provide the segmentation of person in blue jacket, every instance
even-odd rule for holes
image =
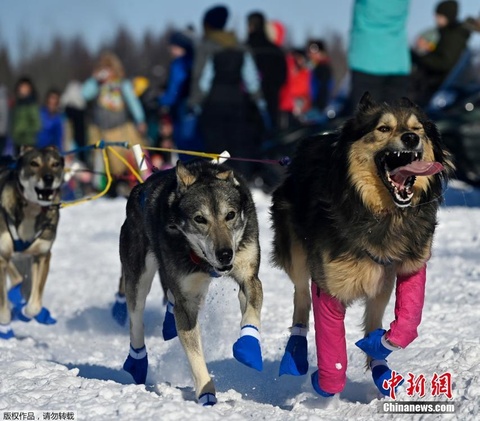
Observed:
[[[409,10],[410,0],[355,0],[348,53],[348,62],[351,73],[351,106],[356,106],[364,92],[368,91],[379,102],[385,101],[390,102],[403,96],[409,90],[411,67],[411,61],[406,26]]]
[[[50,89],[46,95],[44,104],[41,108],[40,112],[41,128],[37,135],[37,142],[36,146],[39,148],[43,148],[49,146],[56,146],[61,152],[63,149],[63,137],[64,133],[63,124],[63,116],[59,109],[60,99],[60,92],[55,89]]]
[[[168,115],[173,123],[173,140],[177,149],[199,151],[203,149],[199,134],[196,128],[197,124],[197,117],[188,109],[187,102],[189,95],[193,62],[193,44],[191,39],[186,35],[181,32],[173,32],[169,39],[170,52],[172,59],[169,68],[169,74],[166,88],[164,93],[159,97],[160,111],[163,116]],[[182,160],[192,159],[192,156],[180,154],[179,158]]]

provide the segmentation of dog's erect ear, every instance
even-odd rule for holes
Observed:
[[[176,168],[177,184],[180,191],[183,191],[190,186],[196,181],[196,176],[193,175],[179,159],[177,162]]]
[[[21,145],[19,156],[23,155],[27,152],[33,150],[34,148],[33,146],[29,146],[23,145],[22,147]]]
[[[399,101],[399,105],[402,107],[407,107],[418,108],[416,104],[408,98],[406,97],[402,97]]]
[[[373,98],[367,90],[363,95],[360,100],[357,108],[358,112],[366,112],[377,105]]]
[[[239,185],[239,183],[236,179],[232,170],[226,170],[216,174],[216,176],[218,179],[231,182],[236,185]]]

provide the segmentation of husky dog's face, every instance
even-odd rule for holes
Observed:
[[[353,141],[348,154],[350,180],[356,188],[365,204],[373,210],[380,212],[397,207],[402,208],[414,205],[420,200],[422,193],[427,191],[435,180],[434,175],[450,167],[451,163],[446,159],[446,153],[441,149],[439,134],[435,127],[415,105],[405,98],[398,106],[376,105],[366,93],[361,101],[356,115],[352,121],[351,126],[356,126],[351,135],[356,137]]]
[[[19,182],[23,189],[23,195],[29,201],[44,206],[49,206],[58,196],[60,187],[63,181],[64,161],[58,150],[54,147],[47,147],[41,150],[34,148],[28,148],[24,150],[19,159]]]
[[[238,182],[230,170],[218,172],[213,178],[204,183],[194,175],[179,161],[177,165],[177,175],[179,200],[178,204],[180,217],[176,222],[176,226],[185,236],[196,255],[205,260],[220,274],[227,274],[232,270],[236,252],[243,236],[247,220],[241,194],[238,188]]]

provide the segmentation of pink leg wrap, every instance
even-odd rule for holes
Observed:
[[[418,336],[417,329],[420,324],[421,320],[425,294],[426,272],[426,265],[417,272],[410,275],[397,277],[395,311],[395,319],[390,325],[390,330],[386,333],[386,338],[396,345],[405,348]]]
[[[318,296],[318,288],[312,281],[312,301],[314,316],[316,345],[317,349],[317,361],[319,372],[319,384],[322,390],[331,393],[337,393],[342,391],[346,382],[347,356],[346,348],[344,318],[345,316],[345,307],[340,301],[321,290]]]

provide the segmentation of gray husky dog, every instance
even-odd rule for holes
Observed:
[[[59,216],[60,188],[63,181],[64,159],[55,147],[48,147],[40,150],[32,147],[27,147],[22,152],[17,161],[12,160],[9,165],[3,165],[0,174],[0,206],[1,210],[0,221],[0,338],[8,339],[14,336],[10,323],[12,315],[19,320],[29,321],[33,318],[46,325],[55,323],[48,310],[42,307],[42,297],[48,273],[52,246],[55,239]],[[12,258],[16,253],[31,258],[31,286],[28,299],[24,299],[26,288],[22,284],[23,277],[12,262]],[[11,310],[7,300],[7,272],[12,280],[12,287],[8,293],[8,298],[13,306]]]
[[[258,277],[260,258],[258,223],[255,207],[249,190],[243,180],[226,166],[200,160],[183,164],[179,161],[174,169],[152,175],[142,184],[133,189],[127,203],[127,216],[120,233],[120,255],[122,267],[119,295],[125,295],[130,321],[130,351],[124,366],[138,384],[146,381],[148,363],[144,337],[143,313],[154,275],[158,269],[163,289],[169,301],[163,328],[164,339],[168,340],[178,335],[190,364],[194,380],[197,400],[202,405],[212,405],[216,403],[215,388],[206,366],[201,341],[198,314],[206,295],[212,276],[231,276],[239,285],[239,301],[242,315],[240,337],[233,346],[234,358],[252,368],[262,371],[262,361],[259,330],[263,295],[261,283]]]

